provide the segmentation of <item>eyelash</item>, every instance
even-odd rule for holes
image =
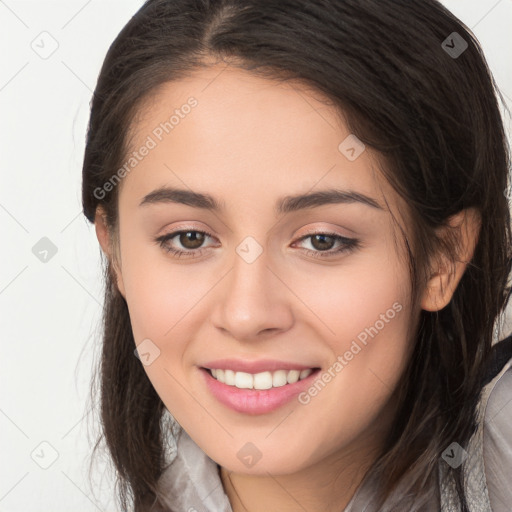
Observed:
[[[349,238],[341,236],[335,233],[327,232],[313,232],[305,235],[296,241],[300,242],[316,235],[321,235],[331,237],[342,243],[341,247],[324,251],[313,251],[309,249],[302,249],[310,256],[321,259],[333,257],[341,253],[345,252],[349,253],[359,248],[361,244],[358,239]],[[186,251],[173,248],[167,243],[180,234],[192,232],[196,233],[200,233],[209,237],[214,237],[210,232],[193,229],[182,229],[159,237],[155,239],[159,246],[167,252],[172,254],[175,258],[188,257],[200,257],[202,253],[203,249],[187,250]],[[190,256],[198,253],[200,253],[196,256]]]

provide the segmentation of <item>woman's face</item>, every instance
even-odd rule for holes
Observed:
[[[135,342],[139,346],[145,371],[167,408],[198,445],[221,466],[238,473],[275,474],[292,473],[332,458],[345,456],[357,447],[376,448],[392,416],[392,394],[407,362],[410,346],[407,333],[416,312],[410,310],[409,276],[400,236],[389,210],[399,219],[403,205],[377,171],[378,161],[340,122],[332,109],[302,87],[268,81],[238,69],[216,66],[193,73],[188,79],[166,84],[138,115],[119,193],[120,266],[117,283],[128,304]],[[205,368],[222,369],[227,383],[218,382]],[[177,257],[171,250],[186,252]]]

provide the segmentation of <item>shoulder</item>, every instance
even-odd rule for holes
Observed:
[[[488,391],[483,422],[483,454],[486,480],[490,503],[494,512],[509,511],[512,500],[512,366],[512,356],[510,352],[510,346],[507,342],[501,349],[501,363],[497,369],[498,373],[487,383]]]

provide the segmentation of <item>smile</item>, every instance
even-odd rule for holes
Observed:
[[[248,389],[263,390],[280,387],[284,386],[288,384],[293,384],[308,377],[313,372],[313,368],[301,370],[288,370],[266,371],[254,374],[238,371],[236,372],[229,369],[210,369],[210,373],[218,382],[241,389]]]
[[[207,390],[217,401],[230,409],[242,414],[257,415],[269,413],[289,403],[308,387],[320,372],[320,368],[311,368],[264,371],[253,374],[245,372],[226,369],[210,369],[202,366],[199,370]]]

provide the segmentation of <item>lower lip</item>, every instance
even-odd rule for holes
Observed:
[[[308,377],[295,383],[265,390],[244,389],[240,389],[234,386],[230,386],[220,382],[213,377],[208,370],[201,368],[200,370],[204,376],[206,384],[210,391],[217,399],[221,403],[237,412],[256,415],[268,413],[275,410],[289,402],[307,388],[319,373],[319,369],[314,370]]]

